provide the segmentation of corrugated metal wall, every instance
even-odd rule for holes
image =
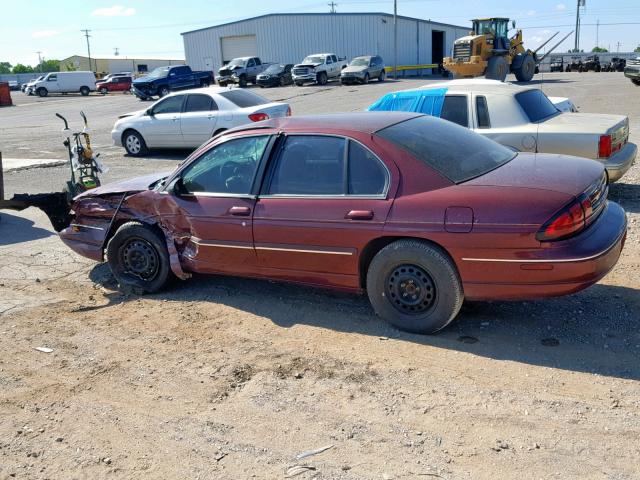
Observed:
[[[299,63],[307,54],[329,52],[349,58],[365,54],[380,54],[388,65],[393,64],[393,17],[385,14],[343,14],[309,15],[295,15],[275,15],[262,17],[183,34],[186,62],[195,70],[205,70],[209,64],[216,70],[222,65],[221,48],[221,38],[229,36],[256,35],[259,55],[265,62]],[[444,55],[449,55],[455,39],[468,33],[469,28],[437,24],[426,21],[398,18],[398,65],[431,63],[431,30],[445,31]]]

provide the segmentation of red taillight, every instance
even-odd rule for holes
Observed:
[[[612,153],[612,140],[611,135],[602,135],[599,140],[598,157],[601,158],[608,158]]]
[[[254,122],[257,122],[269,119],[269,115],[265,113],[253,113],[248,116],[249,119]]]
[[[558,240],[569,237],[581,230],[585,227],[585,212],[582,205],[585,201],[589,202],[590,209],[590,201],[582,198],[575,200],[557,214],[542,227],[535,237],[540,241],[547,241]]]
[[[292,115],[292,111],[290,106],[288,106],[286,114],[286,116],[290,116]]]

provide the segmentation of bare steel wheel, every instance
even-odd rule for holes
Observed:
[[[420,314],[428,310],[434,305],[436,298],[436,288],[434,282],[426,271],[419,266],[411,264],[397,266],[389,275],[386,284],[385,292],[389,300],[396,309],[402,313],[407,314]]]
[[[172,276],[166,242],[160,231],[148,225],[144,225],[139,222],[127,222],[120,227],[109,241],[107,247],[107,259],[112,272],[121,286],[132,287],[144,293],[148,293],[158,291],[169,281]]]
[[[124,268],[124,273],[136,276],[144,281],[151,281],[158,275],[159,261],[158,253],[149,242],[141,238],[131,237],[120,249],[121,261]]]

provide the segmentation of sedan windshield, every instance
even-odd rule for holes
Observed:
[[[305,64],[323,64],[324,62],[324,57],[322,56],[309,56],[304,59],[302,63]]]
[[[264,73],[269,74],[276,74],[280,73],[284,70],[285,66],[281,64],[280,65],[276,64],[269,66],[264,72]]]
[[[543,92],[537,89],[533,89],[514,95],[517,101],[531,122],[534,123],[551,117],[560,112]]]
[[[369,66],[370,61],[369,57],[356,57],[351,61],[349,65],[352,66]]]
[[[163,78],[167,76],[169,72],[169,67],[158,67],[148,74],[147,78],[153,79],[156,78]]]
[[[398,145],[454,183],[461,183],[489,172],[508,162],[516,156],[515,152],[495,142],[468,129],[444,120],[429,116],[419,116],[382,129],[375,134]]]

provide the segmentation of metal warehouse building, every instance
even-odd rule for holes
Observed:
[[[307,54],[330,52],[350,59],[355,56],[367,54],[377,54],[382,56],[387,65],[393,65],[394,47],[394,16],[386,13],[323,13],[283,14],[275,13],[182,33],[187,64],[197,70],[215,70],[235,57],[258,56],[265,62],[300,63]],[[409,65],[438,63],[451,52],[455,39],[468,34],[470,27],[451,25],[411,17],[397,16],[398,42],[398,65]]]

